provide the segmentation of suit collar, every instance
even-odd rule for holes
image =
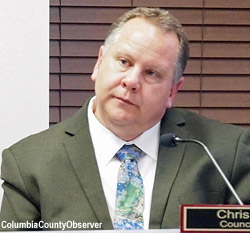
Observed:
[[[171,125],[175,125],[179,127],[185,126],[186,122],[186,121],[182,113],[181,114],[181,110],[175,108],[171,108],[167,110],[166,113],[162,119],[162,130],[167,130],[165,126],[170,124]]]
[[[185,145],[180,145],[174,148],[169,148],[163,145],[159,145],[159,151],[154,187],[151,207],[150,222],[150,228],[159,229],[165,226],[165,222],[164,217],[170,193],[177,175],[184,155]],[[168,133],[174,133],[180,137],[187,138],[187,132],[185,128],[185,120],[181,113],[173,108],[168,110],[162,120],[161,125],[161,135]]]
[[[87,101],[84,105],[74,116],[67,120],[67,125],[65,129],[65,132],[73,136],[79,132],[81,130],[87,127],[88,127],[87,110],[88,105],[89,101]]]
[[[98,168],[90,135],[88,127],[87,112],[88,101],[68,122],[65,132],[71,136],[64,142],[64,144],[66,151],[76,175],[82,187],[82,189],[92,208],[96,216],[98,222],[102,223],[102,229],[112,229],[112,223],[109,214],[104,193],[102,187],[102,185]]]

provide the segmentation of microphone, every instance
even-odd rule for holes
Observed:
[[[224,181],[240,205],[244,205],[233,187],[227,178],[217,162],[214,157],[209,150],[206,145],[199,141],[194,139],[184,139],[180,138],[174,134],[172,133],[167,133],[169,134],[165,134],[160,137],[160,143],[165,146],[170,147],[174,147],[178,146],[178,143],[194,143],[199,145],[204,149],[216,168],[219,172]]]

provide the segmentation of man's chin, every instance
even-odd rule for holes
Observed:
[[[130,127],[128,126],[133,125],[134,121],[135,118],[126,117],[120,116],[116,116],[112,118],[112,122],[117,125],[123,126],[127,126]]]

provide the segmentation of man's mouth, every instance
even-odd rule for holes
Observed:
[[[120,97],[116,97],[117,99],[127,104],[132,105],[136,105],[129,100],[121,97]]]

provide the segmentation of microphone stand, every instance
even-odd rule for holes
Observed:
[[[206,145],[199,141],[194,139],[182,139],[176,136],[172,139],[176,142],[181,142],[179,143],[186,142],[195,143],[199,145],[204,148],[209,157],[217,169],[227,185],[230,190],[240,205],[244,205],[242,201],[241,200],[233,187],[225,175],[215,159],[209,150]]]

